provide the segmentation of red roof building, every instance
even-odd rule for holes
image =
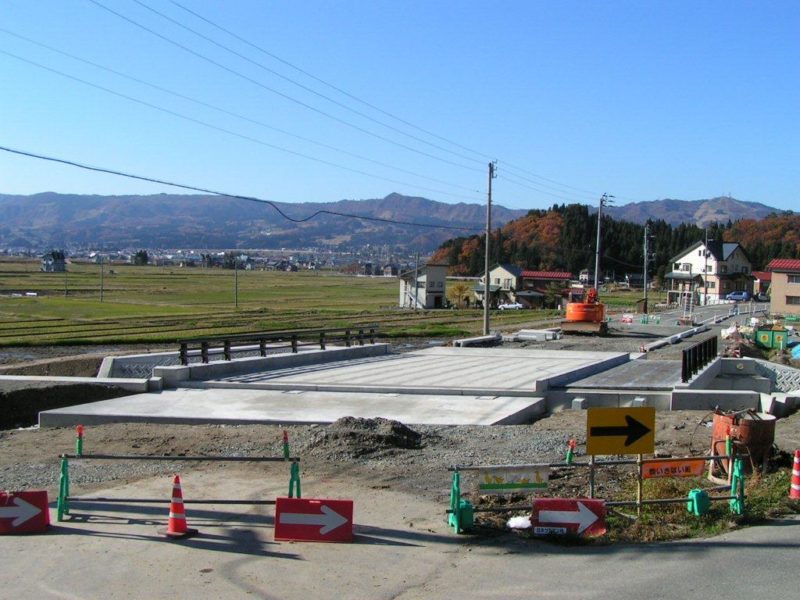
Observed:
[[[774,259],[765,267],[771,272],[770,299],[770,313],[780,315],[800,315],[800,259]]]

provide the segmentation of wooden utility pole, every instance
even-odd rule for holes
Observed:
[[[489,171],[488,174],[488,193],[487,200],[485,252],[484,292],[483,297],[484,310],[483,319],[483,335],[489,335],[490,331],[489,313],[490,295],[490,281],[489,272],[490,250],[491,218],[492,186],[492,181],[496,176],[496,160],[488,164]]]
[[[419,283],[418,279],[419,263],[419,252],[416,252],[415,259],[414,279],[415,283],[414,294],[414,301],[413,310],[416,311],[418,307],[419,301],[418,297]]]
[[[649,259],[648,258],[648,252],[649,224],[646,223],[644,230],[644,252],[643,275],[644,303],[643,309],[645,315],[648,314],[648,284],[647,280],[648,266]]]

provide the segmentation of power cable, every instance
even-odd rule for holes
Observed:
[[[226,109],[127,74],[87,59],[82,58],[67,52],[0,27],[1,32],[79,62],[83,63],[156,90],[245,121],[276,132],[331,150],[393,170],[455,188],[459,188],[469,192],[480,193],[479,191],[459,184],[455,184],[398,167],[331,145],[302,136]]]
[[[475,168],[461,164],[409,146],[366,129],[313,106],[268,86],[248,76],[217,61],[191,49],[106,6],[97,0],[88,0],[93,4],[172,45],[177,47],[219,68],[285,99],[367,135],[404,149],[444,163],[475,172]]]
[[[445,195],[459,197],[444,191],[417,185],[370,173],[296,151],[218,126],[151,103],[82,79],[0,49],[0,53],[50,72],[105,92],[187,121],[217,131],[283,152],[309,160],[368,177],[385,181],[400,185]]]
[[[322,214],[347,218],[407,226],[437,229],[465,231],[478,231],[483,227],[465,227],[429,224],[374,217],[321,209],[306,217],[299,219],[291,217],[284,212],[274,201],[248,196],[234,194],[153,178],[101,167],[96,167],[70,160],[53,157],[16,149],[0,145],[0,150],[14,154],[62,164],[91,171],[104,173],[178,188],[269,205],[287,220],[296,223],[301,223],[309,221]]]
[[[305,70],[250,41],[225,28],[174,0],[170,0],[171,3],[204,22],[277,61],[345,96],[397,121],[407,126],[466,151],[481,157],[482,162],[487,160],[485,154],[423,128],[416,125],[373,104]]]
[[[430,146],[438,150],[452,154],[460,158],[482,164],[482,160],[463,155],[406,132],[398,128],[377,119],[334,99],[274,70],[223,44],[203,34],[173,18],[153,8],[141,0],[132,0],[138,5],[181,28],[263,70],[337,106],[416,141]]]

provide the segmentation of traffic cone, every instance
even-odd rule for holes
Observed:
[[[190,537],[197,534],[199,530],[188,528],[187,525],[181,488],[180,475],[175,475],[173,482],[173,489],[170,507],[168,525],[166,529],[158,530],[161,534],[174,539]]]
[[[789,497],[792,499],[800,499],[800,450],[796,450],[795,453],[793,463]]]

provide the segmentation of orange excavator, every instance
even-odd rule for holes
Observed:
[[[561,323],[561,331],[566,334],[577,333],[585,333],[599,335],[605,335],[609,332],[605,316],[605,305],[598,301],[598,294],[596,288],[590,288],[584,301],[578,302],[569,302],[566,307],[565,319]]]

